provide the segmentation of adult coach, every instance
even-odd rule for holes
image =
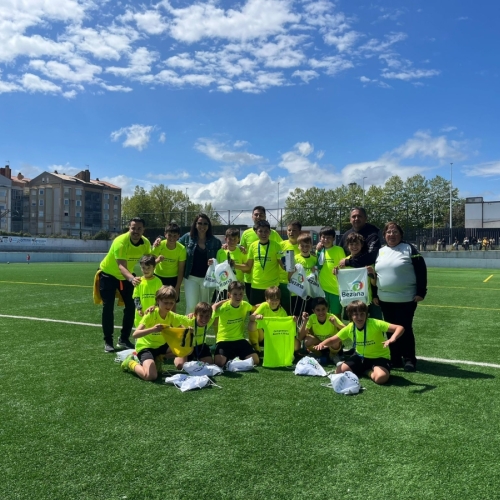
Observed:
[[[347,255],[350,254],[347,243],[347,236],[352,233],[357,233],[362,235],[365,242],[364,246],[359,255],[355,257],[347,257],[339,262],[339,267],[344,268],[348,267],[359,268],[374,264],[379,250],[381,246],[380,237],[380,230],[375,226],[367,222],[367,215],[364,207],[356,207],[351,209],[350,216],[350,221],[353,227],[345,232],[342,237],[340,243]]]
[[[116,351],[113,344],[114,322],[114,310],[116,291],[118,291],[125,303],[121,333],[117,343],[118,348],[133,348],[134,346],[129,339],[134,322],[135,308],[134,301],[132,297],[134,288],[142,279],[132,274],[134,267],[143,255],[151,253],[151,246],[149,240],[143,236],[146,222],[141,218],[135,217],[130,220],[128,232],[115,238],[106,256],[100,264],[99,289],[103,304],[102,317],[102,325],[104,340],[104,350],[109,353]]]
[[[240,245],[248,251],[252,243],[259,240],[253,226],[244,231],[241,237]],[[266,221],[266,209],[262,206],[255,206],[252,211],[252,218],[254,225],[260,220]],[[245,273],[244,277],[245,283],[245,290],[247,298],[250,298],[251,286],[251,273]],[[283,241],[280,235],[275,230],[271,229],[269,240],[279,244]]]

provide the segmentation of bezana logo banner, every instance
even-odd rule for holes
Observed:
[[[369,285],[367,272],[367,268],[360,268],[358,269],[339,269],[337,276],[339,287],[339,293],[341,305],[344,307],[355,300],[359,300],[369,305]]]

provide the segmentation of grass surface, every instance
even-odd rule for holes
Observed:
[[[500,484],[498,475],[500,371],[494,368],[420,360],[418,373],[393,372],[389,385],[380,387],[363,378],[362,383],[366,390],[358,396],[343,397],[321,386],[323,379],[294,376],[291,370],[258,369],[246,374],[224,374],[215,380],[223,387],[184,393],[160,383],[145,382],[121,370],[103,350],[101,328],[2,317],[0,323],[0,398],[2,411],[0,423],[0,499],[326,499],[398,498],[413,499],[498,499]],[[466,360],[500,364],[500,340],[498,336],[500,273],[486,270],[429,269],[429,295],[418,308],[414,324],[419,356]],[[0,278],[0,314],[55,319],[100,324],[100,307],[92,305],[91,286],[96,264],[2,264]],[[115,325],[121,322],[121,311],[116,307]]]

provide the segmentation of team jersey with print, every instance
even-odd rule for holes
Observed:
[[[300,254],[295,256],[295,262],[301,264],[304,268],[308,276],[311,272],[312,272],[313,268],[317,266],[317,257],[313,255],[311,255],[308,257],[304,257]]]
[[[284,240],[281,242],[282,256],[283,256],[282,260],[283,262],[287,251],[292,250],[294,253],[295,257],[300,254],[300,250],[298,248],[298,244],[293,244],[288,240]],[[288,284],[288,278],[288,272],[284,269],[280,269],[280,283]]]
[[[330,317],[336,318],[340,322],[336,316],[331,314],[328,314],[324,323],[320,323],[315,313],[309,316],[306,326],[310,333],[320,339],[320,340],[324,340],[333,336],[337,334],[337,330],[336,326],[329,321]]]
[[[118,267],[117,260],[125,260],[127,263],[127,270],[132,273],[135,266],[142,256],[151,253],[151,244],[143,235],[141,238],[140,244],[136,245],[132,244],[130,237],[130,233],[126,233],[115,238],[107,254],[101,262],[100,265],[100,269],[105,273],[111,275],[120,280],[124,280],[125,279]]]
[[[323,249],[318,255],[318,265],[321,269],[319,275],[319,282],[323,290],[331,294],[337,295],[339,294],[337,277],[333,273],[333,269],[338,266],[339,262],[346,257],[344,249],[338,245],[334,245],[327,249]]]
[[[248,255],[248,260],[253,259],[252,277],[251,286],[256,289],[266,289],[273,286],[278,286],[279,282],[279,272],[281,268],[279,263],[281,258],[281,245],[271,240],[266,244],[261,244],[258,240],[251,244]]]
[[[169,249],[167,246],[167,240],[163,240],[158,246],[151,251],[157,257],[161,255],[164,257],[164,260],[156,265],[155,270],[156,275],[166,278],[177,277],[178,275],[178,266],[179,262],[185,262],[187,257],[187,252],[185,247],[178,242],[177,241],[174,249]]]
[[[206,342],[206,332],[212,325],[215,319],[214,313],[211,318],[205,327],[200,326],[198,325],[195,317],[189,318],[184,315],[182,325],[186,327],[193,328],[194,332],[193,345],[200,345]]]
[[[155,300],[156,293],[162,285],[161,280],[155,276],[148,279],[143,276],[141,279],[141,283],[135,287],[134,286],[133,297],[135,299],[139,297],[142,308],[142,313],[151,306],[156,305],[156,298]],[[142,317],[136,309],[135,316],[135,326],[137,327],[141,321]]]
[[[220,249],[217,253],[216,260],[220,263],[227,259],[229,253],[232,260],[237,264],[243,264],[248,260],[248,255],[243,253],[240,248],[236,246],[235,250],[226,250]],[[237,281],[244,282],[244,274],[241,270],[235,269],[234,271]]]
[[[288,316],[284,308],[280,305],[278,309],[274,311],[267,302],[262,302],[257,308],[254,312],[255,315],[261,314],[264,318],[277,317],[286,317]],[[264,320],[257,321],[257,328],[262,328],[263,326],[262,321]]]
[[[389,328],[390,324],[384,321],[370,318],[366,320],[366,336],[365,329],[358,330],[353,322],[350,323],[338,333],[338,337],[342,340],[349,338],[354,341],[354,331],[356,339],[356,352],[360,355],[370,359],[377,358],[383,358],[390,359],[390,352],[389,348],[384,347],[383,343],[387,340],[384,335]]]
[[[233,307],[229,300],[216,309],[214,316],[219,318],[219,323],[217,337],[217,342],[226,341],[232,341],[244,339],[244,323],[247,316],[253,310],[253,306],[246,301],[242,301],[238,307]]]
[[[253,228],[247,228],[243,233],[241,237],[240,245],[244,247],[248,253],[250,245],[256,241],[258,241],[258,237]],[[278,243],[282,243],[282,238],[276,231],[272,229],[270,235],[270,240]],[[244,281],[251,284],[251,273],[244,273]]]
[[[147,314],[141,319],[140,324],[144,325],[145,329],[151,328],[158,324],[161,324],[165,326],[178,327],[182,325],[183,316],[169,311],[164,319],[160,316],[158,306],[152,312]],[[155,332],[147,335],[136,340],[135,349],[137,353],[144,349],[149,348],[153,349],[164,345],[166,342],[162,332]]]

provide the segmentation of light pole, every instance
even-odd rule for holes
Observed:
[[[453,164],[454,163],[450,162],[450,217],[449,221],[450,233],[450,245],[452,245],[453,244],[452,239],[452,168]]]
[[[364,182],[367,177],[365,176],[362,181],[362,188],[363,192],[362,197],[362,206],[364,209],[365,201],[365,191]]]

